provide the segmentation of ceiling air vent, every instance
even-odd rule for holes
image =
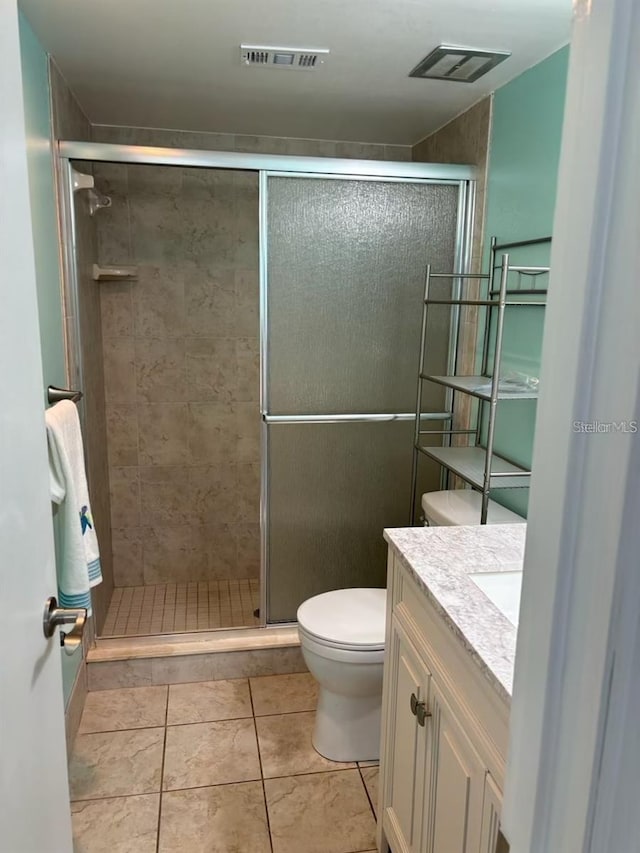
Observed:
[[[248,65],[264,65],[268,64],[270,57],[269,50],[249,49],[248,47],[243,54],[243,62]]]
[[[240,57],[242,65],[276,69],[310,71],[317,70],[324,65],[330,51],[326,49],[305,49],[285,47],[259,46],[255,45],[240,45]]]
[[[473,48],[459,47],[448,45],[440,45],[421,61],[410,73],[410,77],[444,80],[459,82],[472,83],[509,57],[512,53],[504,51],[491,51]]]

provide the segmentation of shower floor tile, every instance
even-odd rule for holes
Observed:
[[[259,582],[257,578],[234,580],[222,580],[207,582],[175,583],[115,588],[102,632],[102,637],[140,636],[144,635],[255,626],[261,624],[254,614],[259,605]]]

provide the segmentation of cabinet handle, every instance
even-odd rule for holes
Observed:
[[[425,705],[425,701],[419,701],[413,692],[410,698],[410,706],[412,714],[417,717],[418,724],[421,726],[425,726],[425,721],[427,717],[431,716],[431,712],[427,711]]]
[[[426,718],[431,716],[431,712],[427,711],[424,702],[420,702],[417,707],[417,721],[420,726],[425,726]]]

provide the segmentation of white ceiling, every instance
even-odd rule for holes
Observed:
[[[402,144],[412,144],[568,41],[571,10],[571,0],[21,0],[21,6],[46,49],[52,53],[91,121],[96,123]],[[469,84],[407,78],[414,65],[440,43],[513,51],[513,56],[475,83]],[[331,49],[327,65],[316,72],[294,72],[245,67],[239,63],[239,43]]]

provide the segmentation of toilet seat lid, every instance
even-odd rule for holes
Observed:
[[[297,620],[303,630],[332,645],[354,648],[384,648],[386,608],[386,590],[374,588],[353,588],[336,590],[321,594],[305,601],[298,609]]]

